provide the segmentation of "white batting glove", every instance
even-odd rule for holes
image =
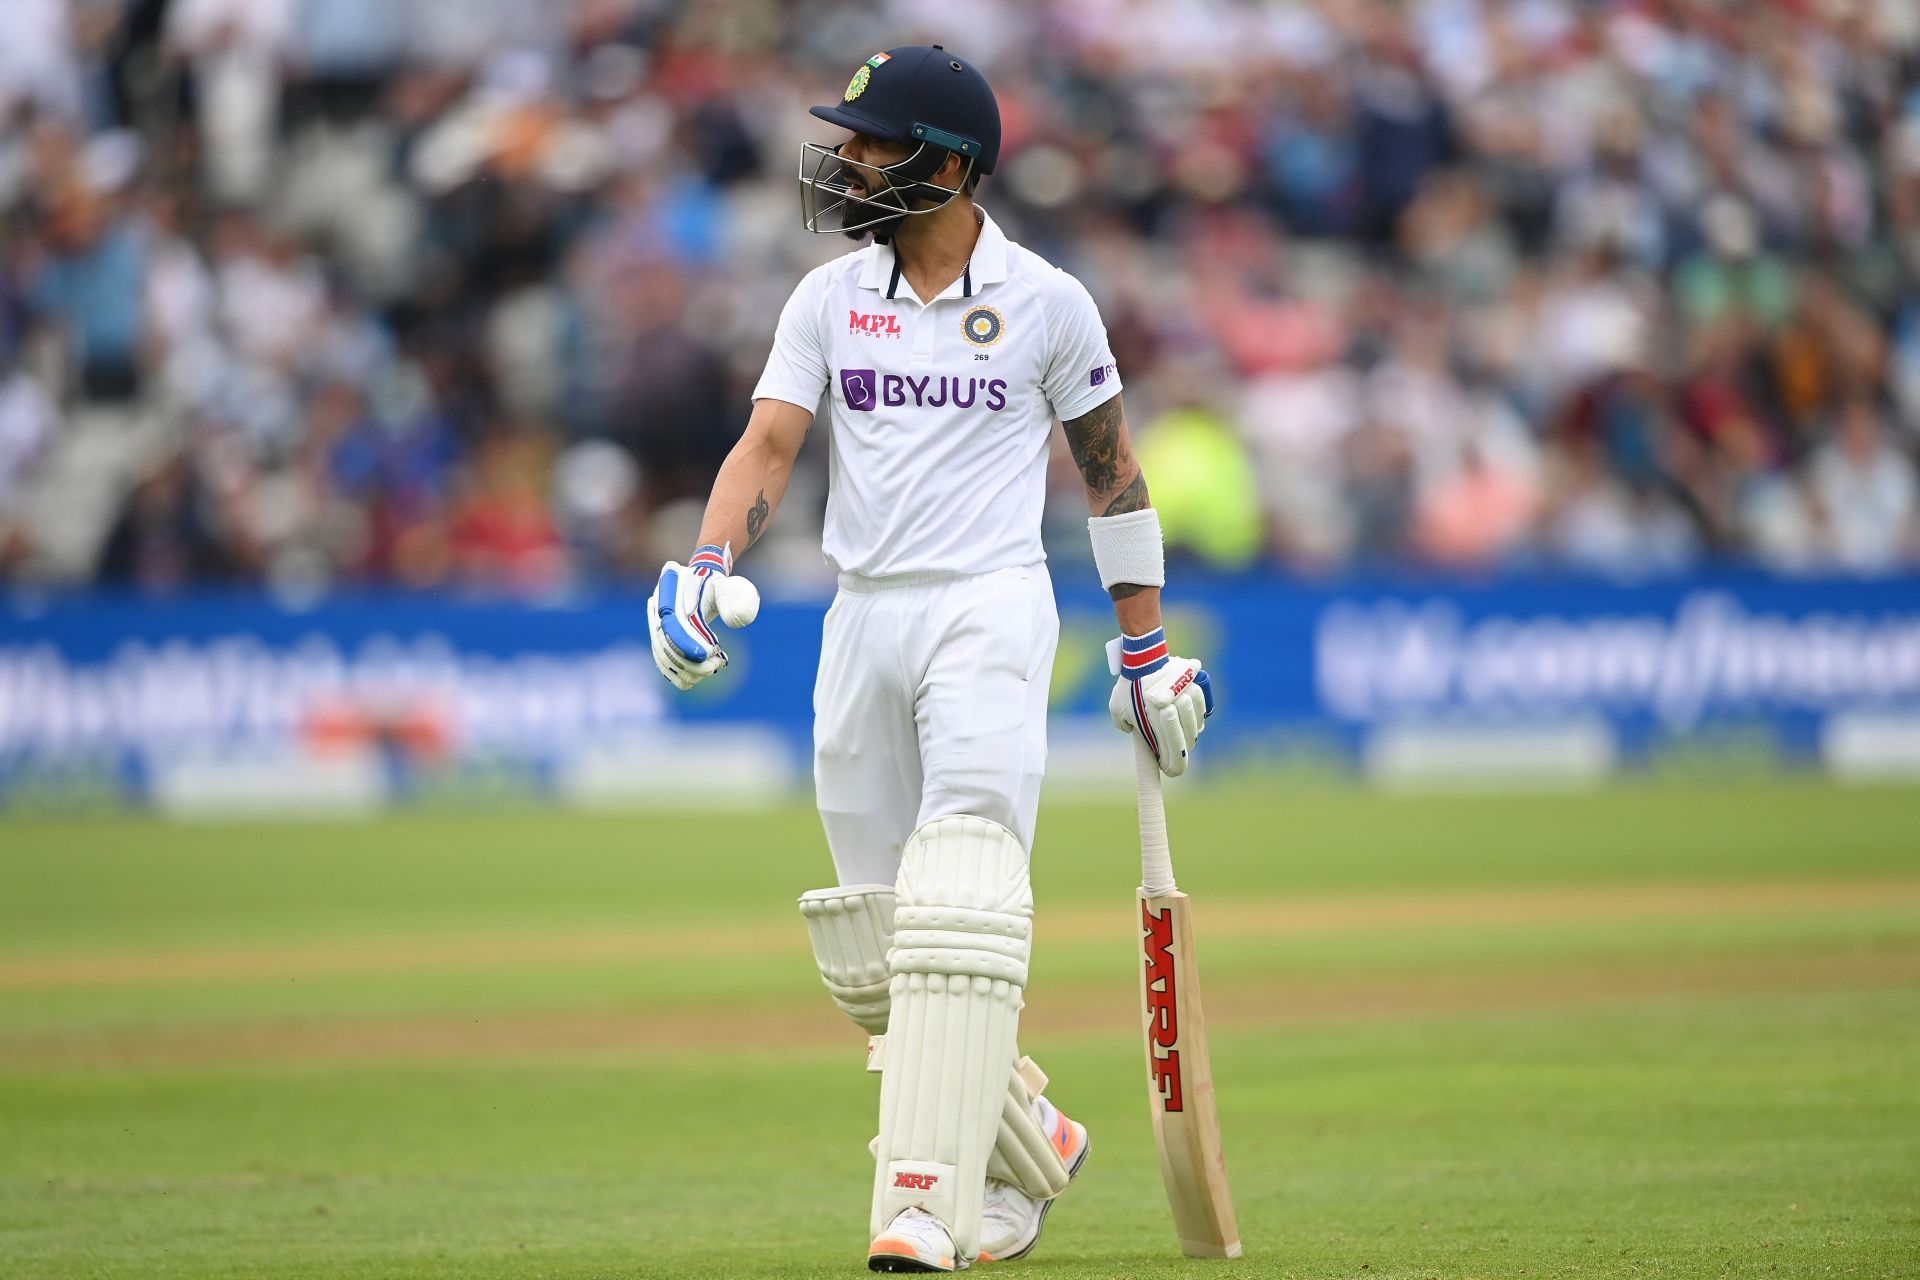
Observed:
[[[1188,754],[1215,708],[1210,677],[1198,660],[1170,656],[1162,627],[1144,636],[1121,636],[1107,644],[1110,670],[1119,677],[1110,699],[1110,712],[1116,726],[1126,733],[1141,732],[1166,776],[1180,776],[1187,770]]]
[[[732,628],[744,627],[756,618],[760,603],[758,592],[748,580],[731,574],[732,556],[729,547],[701,546],[686,565],[668,561],[648,602],[647,613],[653,655],[661,674],[683,692],[726,665],[728,660],[711,627],[716,618]]]

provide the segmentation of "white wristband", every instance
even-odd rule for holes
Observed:
[[[1164,556],[1161,527],[1157,513],[1152,507],[1119,515],[1088,518],[1088,526],[1096,565],[1103,587],[1109,589],[1118,584],[1160,587],[1165,583]]]

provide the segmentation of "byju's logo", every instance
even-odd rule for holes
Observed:
[[[877,405],[877,382],[876,371],[872,369],[845,369],[840,372],[840,381],[843,398],[849,410],[872,411]]]
[[[854,411],[871,411],[882,405],[891,408],[903,407],[972,409],[977,405],[988,412],[998,412],[1006,408],[1008,383],[1003,379],[964,378],[948,375],[914,377],[891,373],[877,376],[873,369],[842,369],[839,374],[843,399],[848,409]]]
[[[1097,387],[1104,385],[1107,379],[1115,374],[1116,368],[1112,363],[1093,368],[1090,373],[1090,386]]]

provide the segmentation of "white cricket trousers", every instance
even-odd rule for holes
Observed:
[[[972,814],[1002,823],[1031,851],[1045,761],[1048,690],[1059,628],[1050,577],[1043,563],[974,575],[908,574],[872,579],[845,574],[824,622],[822,656],[814,693],[816,799],[840,884],[894,883],[906,839],[922,824],[945,815]]]

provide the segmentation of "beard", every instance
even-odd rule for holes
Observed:
[[[854,242],[860,242],[871,236],[876,243],[885,244],[890,242],[906,218],[906,214],[896,214],[876,222],[867,221],[873,215],[864,209],[849,208],[843,216],[843,221],[860,225],[843,227],[842,234]]]
[[[926,182],[945,160],[946,152],[923,145],[913,156],[887,170],[870,170],[886,185],[872,194],[890,198],[881,201],[850,197],[841,215],[843,224],[867,223],[876,218],[881,220],[857,229],[843,225],[843,234],[857,242],[870,234],[878,244],[890,243],[911,211],[930,210],[954,194],[946,191],[938,202],[930,194]],[[858,176],[849,168],[842,171],[849,176]],[[862,186],[870,180],[861,175]]]
[[[858,242],[871,235],[877,243],[888,244],[907,216],[898,204],[876,202],[861,198],[849,197],[841,212],[842,232],[848,239]]]

